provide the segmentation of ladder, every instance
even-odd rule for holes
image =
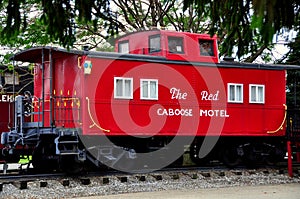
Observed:
[[[49,114],[49,120],[48,122],[50,127],[54,127],[55,126],[53,118],[53,97],[54,99],[53,92],[53,67],[52,50],[51,48],[47,49],[42,48],[42,53],[41,67],[42,73],[42,90],[41,103],[42,108],[41,113],[41,121],[44,128],[45,126],[45,114]],[[47,110],[45,109],[46,105],[46,101],[48,101],[49,105]],[[48,73],[46,71],[46,64],[48,64]],[[49,85],[48,89],[45,88],[45,85]],[[46,72],[49,75],[47,76],[46,77]]]

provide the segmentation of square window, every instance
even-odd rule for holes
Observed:
[[[125,99],[133,99],[133,79],[131,78],[127,78],[115,77],[114,80],[114,98]]]
[[[168,47],[169,53],[177,53],[182,54],[184,53],[183,42],[183,38],[181,37],[175,37],[169,36],[168,39]]]
[[[265,87],[264,85],[250,84],[249,87],[249,103],[265,103]]]
[[[161,51],[161,41],[159,33],[158,35],[153,35],[149,36],[149,53],[152,53]]]
[[[140,82],[140,89],[141,87],[140,95],[141,99],[154,100],[158,100],[158,80],[150,79],[141,79]]]
[[[121,53],[129,53],[129,41],[127,40],[125,41],[120,41],[118,45],[118,52]]]
[[[213,44],[213,40],[201,40],[203,39],[199,40],[200,55],[203,56],[214,56]]]
[[[243,103],[243,84],[240,84],[228,83],[228,102],[237,103]]]

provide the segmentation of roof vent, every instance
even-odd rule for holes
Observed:
[[[235,58],[230,56],[227,56],[223,58],[224,61],[233,62]]]
[[[84,45],[83,48],[84,51],[89,51],[89,46],[88,45]]]

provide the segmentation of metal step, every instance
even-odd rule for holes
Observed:
[[[23,125],[24,128],[31,128],[38,127],[42,127],[42,122],[24,122]]]
[[[80,152],[75,152],[72,150],[60,150],[60,154],[58,155],[78,155],[79,153]]]
[[[58,144],[76,144],[80,142],[77,140],[73,140],[75,141],[58,141]]]
[[[105,156],[104,157],[111,161],[114,160],[118,159],[116,158],[111,155],[107,156],[109,155]]]

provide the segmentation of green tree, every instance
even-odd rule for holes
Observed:
[[[109,34],[114,34],[114,26],[110,23],[112,17],[108,0],[0,0],[0,7],[1,13],[0,22],[2,26],[0,28],[0,40],[2,44],[11,45],[18,43],[32,41],[36,41],[42,44],[53,42],[59,42],[62,46],[67,47],[72,46],[76,39],[76,23],[88,23],[93,24],[95,29],[99,20],[104,20],[107,22],[102,26]],[[44,38],[36,40],[33,39],[32,34],[37,35]],[[26,34],[30,35],[31,40],[26,40]]]
[[[300,107],[300,68],[299,69],[289,70],[288,69],[287,88],[287,103],[288,107]],[[300,32],[298,32],[297,36],[294,41],[289,44],[290,50],[286,64],[298,65],[300,66]]]
[[[237,47],[237,56],[241,57],[248,54],[252,54],[254,56],[249,56],[245,61],[253,61],[257,56],[257,55],[269,46],[275,33],[277,33],[283,29],[287,31],[295,27],[299,26],[300,12],[300,0],[220,0],[216,1],[212,0],[184,0],[184,8],[186,9],[191,5],[195,5],[196,9],[199,14],[203,13],[210,18],[211,22],[209,26],[209,30],[210,34],[222,35],[224,37],[221,50],[220,48],[221,54],[232,56],[234,47]]]
[[[181,31],[186,31],[217,34],[220,39],[220,56],[233,56],[233,50],[237,49],[236,55],[242,60],[252,62],[263,53],[272,49],[271,41],[274,34],[282,30],[287,30],[299,26],[299,16],[300,4],[299,0],[222,0],[218,1],[208,0],[160,0],[136,0],[53,0],[0,0],[0,44],[7,46],[28,47],[35,45],[55,44],[73,48],[78,46],[87,44],[92,48],[99,48],[101,43],[114,40],[108,40],[123,32],[149,29],[155,27],[166,27]]]

